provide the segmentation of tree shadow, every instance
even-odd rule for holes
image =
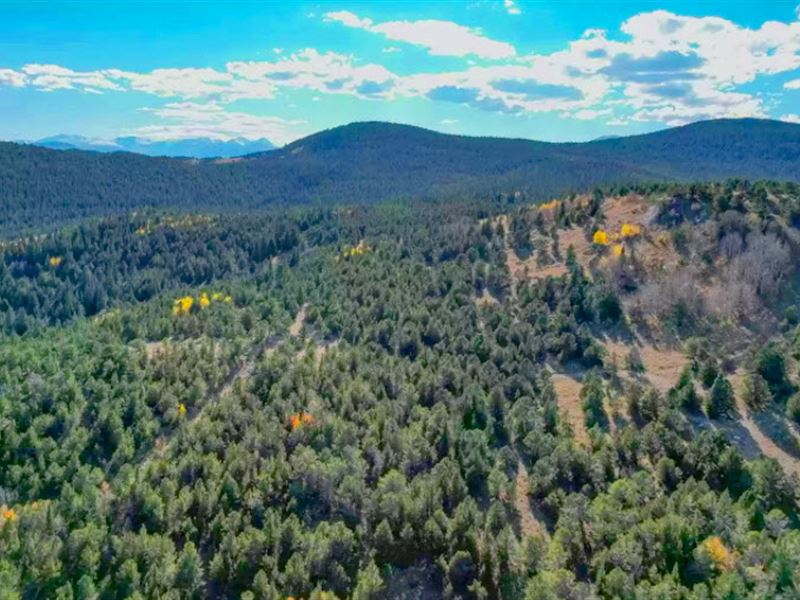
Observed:
[[[785,416],[780,414],[774,405],[762,411],[749,413],[751,418],[761,432],[777,446],[785,452],[795,458],[800,458],[800,448],[790,425]]]
[[[692,432],[696,435],[704,431],[715,430],[722,432],[731,444],[737,448],[745,459],[752,460],[763,458],[764,454],[756,441],[737,416],[733,416],[720,419],[709,419],[704,413],[690,413],[684,411],[684,415],[691,427]]]

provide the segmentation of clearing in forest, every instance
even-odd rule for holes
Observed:
[[[556,396],[560,414],[566,418],[572,429],[576,442],[585,447],[589,447],[589,437],[585,422],[585,415],[581,405],[580,393],[582,386],[580,381],[570,376],[559,373],[552,373],[551,379]]]
[[[534,256],[523,259],[518,256],[511,243],[511,221],[508,215],[502,215],[498,217],[498,222],[503,226],[504,238],[504,250],[506,261],[506,266],[512,281],[512,294],[516,293],[516,283],[523,280],[542,279],[548,276],[559,276],[567,273],[564,263],[558,263],[542,266],[538,265]]]
[[[636,257],[647,270],[661,271],[676,268],[679,263],[679,257],[665,233],[650,223],[652,208],[640,195],[631,194],[624,196],[616,196],[605,199],[602,210],[605,218],[603,229],[608,232],[619,233],[624,225],[635,226],[643,233],[634,241],[630,238],[626,245],[630,251],[635,252]],[[507,268],[514,282],[541,279],[551,276],[561,276],[567,272],[565,262],[568,249],[571,246],[580,265],[590,272],[595,265],[609,264],[613,257],[599,254],[583,229],[576,226],[558,230],[558,243],[561,259],[546,265],[539,265],[534,255],[521,259],[514,250],[511,241],[511,217],[502,214],[497,220],[504,228],[504,245]],[[575,199],[575,203],[587,202],[586,196]],[[533,236],[538,235],[531,230]]]
[[[622,366],[633,348],[637,350],[645,371],[640,378],[649,383],[658,391],[663,394],[676,384],[687,361],[682,351],[676,349],[656,346],[651,343],[645,342],[637,337],[633,341],[623,342],[606,338],[600,341],[610,358],[614,359],[618,366]]]

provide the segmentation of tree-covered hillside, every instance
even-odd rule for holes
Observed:
[[[796,184],[737,182],[626,187],[535,204],[506,193],[491,202],[405,202],[310,207],[239,215],[138,213],[99,219],[0,246],[0,598],[296,598],[631,599],[794,598],[800,596],[800,376],[800,309],[796,292],[800,237],[800,192]]]
[[[373,202],[388,199],[431,198],[445,199],[482,198],[503,193],[520,193],[531,199],[542,199],[607,184],[637,181],[704,180],[737,177],[796,180],[800,171],[800,125],[762,120],[723,120],[698,123],[653,134],[578,144],[552,144],[532,141],[445,135],[413,127],[380,123],[358,123],[315,134],[282,149],[237,160],[194,160],[151,158],[123,153],[104,154],[76,151],[58,151],[0,142],[0,232],[7,237],[26,231],[39,231],[92,216],[120,214],[144,207],[166,207],[188,211],[246,210],[280,204]]]

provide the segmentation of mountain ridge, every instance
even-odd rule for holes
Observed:
[[[602,186],[652,181],[704,181],[733,178],[797,181],[800,176],[800,125],[768,120],[730,119],[701,122],[648,134],[588,142],[558,143],[517,139],[458,136],[407,125],[378,122],[359,122],[319,132],[272,151],[256,153],[233,160],[163,158],[127,153],[64,152],[11,143],[0,143],[0,232],[5,235],[45,228],[91,216],[117,214],[147,207],[217,211],[258,209],[274,204],[371,202],[390,199],[482,198],[521,193],[531,199],[543,199]]]
[[[196,158],[235,158],[254,153],[272,151],[277,147],[265,138],[251,140],[244,138],[236,138],[225,140],[203,137],[183,138],[171,140],[152,140],[135,136],[121,136],[108,140],[94,139],[78,135],[60,134],[39,139],[28,144],[56,150],[77,150],[101,152],[130,152],[155,157]]]

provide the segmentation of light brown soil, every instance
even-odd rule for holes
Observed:
[[[681,372],[688,360],[680,350],[663,347],[658,347],[637,339],[632,343],[635,343],[645,368],[645,372],[643,378],[662,394],[667,392],[678,380]],[[614,340],[607,339],[600,340],[609,355],[615,357],[618,367],[622,368],[628,355],[633,347],[630,343],[625,343]]]
[[[790,444],[800,444],[800,438],[792,425],[787,423],[784,416],[771,408],[759,413],[752,413],[741,397],[742,383],[742,372],[737,372],[729,377],[736,396],[736,414],[731,418],[712,421],[702,414],[688,414],[689,421],[699,429],[715,429],[721,431],[726,437],[742,454],[747,460],[754,460],[766,457],[776,460],[787,475],[800,479],[800,454],[797,450],[787,451],[786,442]],[[775,441],[782,438],[786,441],[782,446]]]
[[[589,438],[585,423],[585,416],[581,407],[580,394],[582,385],[580,381],[570,376],[558,373],[553,373],[551,379],[556,395],[560,413],[566,418],[571,427],[576,441],[581,445],[585,447],[589,447]]]
[[[314,346],[314,361],[316,365],[319,365],[326,354],[338,345],[339,341],[337,338],[336,340],[328,341],[316,342]],[[307,348],[302,348],[295,356],[298,360],[304,358],[307,354]]]
[[[295,317],[293,322],[288,329],[289,333],[292,337],[298,337],[302,331],[302,329],[306,316],[307,304],[303,304]]]
[[[166,340],[159,341],[149,342],[145,344],[145,352],[148,360],[152,360],[160,355],[164,354],[166,350],[167,344]]]
[[[515,486],[515,490],[514,505],[519,518],[520,528],[520,533],[524,536],[540,536],[545,538],[549,538],[549,534],[546,528],[536,516],[530,502],[528,494],[529,486],[529,475],[526,466],[519,460]]]
[[[474,301],[477,306],[481,307],[498,304],[498,301],[485,287],[482,291],[481,295],[474,296]]]
[[[559,238],[559,246],[562,256],[566,259],[567,253],[570,246],[574,248],[577,260],[582,266],[587,267],[592,256],[592,250],[591,243],[586,240],[583,230],[577,227],[572,227],[558,232]]]
[[[648,205],[641,196],[635,194],[631,194],[626,196],[617,196],[606,199],[603,203],[602,208],[606,221],[606,229],[609,231],[619,231],[623,223],[635,224],[644,227],[647,225],[646,220]]]
[[[679,256],[663,231],[657,228],[648,229],[647,223],[650,206],[641,196],[632,195],[607,198],[602,205],[605,218],[604,229],[611,235],[619,233],[624,223],[638,225],[643,233],[638,238],[625,240],[626,253],[633,253],[648,271],[658,272],[676,269],[679,263]],[[549,276],[560,276],[566,273],[565,259],[570,245],[574,249],[578,262],[588,271],[593,264],[608,268],[617,259],[611,255],[610,248],[598,258],[598,254],[593,245],[586,237],[583,230],[577,227],[559,230],[559,246],[563,260],[549,265],[539,267],[534,256],[521,260],[514,251],[510,242],[510,216],[501,214],[497,221],[504,226],[506,262],[511,277],[515,281],[543,279]]]
[[[736,398],[736,408],[739,415],[739,421],[763,455],[776,460],[788,475],[795,475],[800,477],[800,459],[788,452],[772,439],[781,433],[773,430],[769,436],[765,432],[769,427],[766,417],[771,417],[781,425],[785,433],[800,447],[800,440],[791,425],[787,424],[784,415],[753,414],[749,409],[741,396],[743,376],[740,371],[730,377],[731,383],[734,389]]]
[[[502,215],[498,217],[498,222],[504,227],[504,248],[507,268],[512,279],[512,295],[516,295],[516,282],[527,280],[543,279],[549,276],[559,276],[566,273],[566,268],[563,263],[555,263],[543,266],[538,265],[534,256],[529,257],[523,261],[512,248],[510,238],[510,218],[506,215]]]

